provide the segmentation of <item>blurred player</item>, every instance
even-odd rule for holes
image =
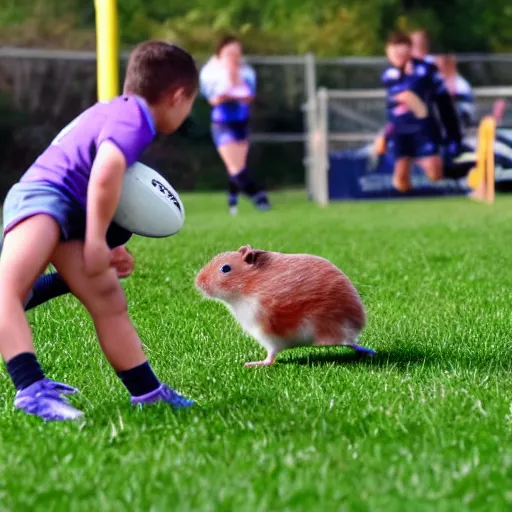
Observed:
[[[194,404],[157,379],[145,356],[140,339],[128,315],[126,299],[113,263],[112,220],[120,197],[124,173],[127,167],[136,162],[158,133],[172,134],[190,113],[198,88],[198,73],[192,57],[179,47],[160,41],[148,41],[137,46],[130,56],[126,73],[123,94],[107,103],[97,103],[85,111],[60,132],[50,145],[9,191],[3,206],[4,241],[0,258],[0,351],[16,390],[15,407],[48,421],[80,418],[84,414],[70,405],[64,396],[76,392],[74,388],[47,378],[36,357],[30,328],[24,313],[24,305],[39,277],[50,262],[54,266],[71,291],[83,304],[91,316],[104,354],[131,396],[131,404],[138,405],[166,402],[177,408]]]
[[[411,188],[410,177],[412,162],[416,161],[430,179],[436,181],[443,178],[443,163],[440,153],[441,145],[445,145],[448,153],[455,155],[460,151],[461,131],[453,103],[435,66],[427,62],[412,57],[412,46],[410,37],[406,34],[398,32],[391,35],[386,46],[386,54],[391,65],[382,75],[382,81],[387,90],[387,104],[388,122],[386,133],[390,148],[393,153],[395,162],[393,185],[398,191],[405,192]],[[440,117],[441,124],[436,116],[436,107]]]
[[[216,55],[209,60],[200,72],[201,91],[212,107],[211,118],[211,130],[215,145],[226,167],[228,174],[228,200],[229,210],[232,215],[237,215],[238,195],[240,191],[244,192],[254,203],[259,210],[269,210],[269,201],[266,193],[254,180],[247,169],[247,160],[249,149],[249,123],[251,104],[255,100],[256,88],[256,76],[253,68],[243,62],[242,49],[241,43],[238,38],[231,36],[225,36],[219,42],[216,49]]]
[[[430,53],[430,39],[426,30],[422,29],[411,32],[410,36],[412,48],[412,57],[417,59],[424,60],[430,63],[434,63],[434,57]]]
[[[474,101],[471,86],[468,81],[459,74],[455,55],[448,54],[446,55],[441,55],[436,58],[436,64],[446,87],[453,100],[462,128],[468,128],[474,125],[475,121],[474,117],[475,111]]]

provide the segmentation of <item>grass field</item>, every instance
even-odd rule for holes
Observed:
[[[137,258],[137,270],[125,283],[132,317],[146,345],[148,355],[160,378],[199,402],[195,409],[175,412],[163,404],[142,411],[130,408],[127,393],[103,358],[87,315],[72,297],[60,298],[30,314],[40,358],[49,376],[80,388],[82,394],[72,401],[86,412],[86,424],[47,424],[12,410],[13,390],[5,372],[0,373],[0,511],[366,511],[504,511],[512,508],[512,197],[500,197],[493,208],[458,199],[332,205],[326,211],[304,201],[299,193],[275,195],[275,211],[259,215],[245,202],[238,218],[227,217],[223,195],[184,196],[187,213],[186,227],[178,236],[163,240],[134,240],[129,244]],[[264,351],[243,333],[222,305],[202,300],[192,285],[195,273],[213,254],[248,243],[259,248],[289,252],[310,252],[329,258],[349,275],[359,290],[368,309],[369,322],[360,342],[379,351],[372,360],[355,358],[349,349],[300,349],[282,354],[276,367],[247,369],[243,362],[264,356]]]

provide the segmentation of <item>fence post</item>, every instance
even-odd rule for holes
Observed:
[[[304,163],[305,171],[305,179],[306,189],[309,199],[313,199],[313,175],[315,163],[314,136],[317,130],[317,121],[316,82],[316,61],[314,53],[307,53],[304,58],[304,67],[305,95],[306,99],[305,110],[305,145],[304,149],[305,153]]]
[[[323,206],[327,205],[329,201],[328,180],[329,163],[328,146],[329,129],[328,122],[328,110],[329,92],[325,87],[318,90],[318,114],[317,133],[315,174],[316,176],[316,198],[319,204]]]

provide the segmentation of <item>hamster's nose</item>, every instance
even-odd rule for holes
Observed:
[[[202,290],[204,290],[206,285],[206,281],[203,273],[199,273],[196,278],[195,282],[196,286]]]

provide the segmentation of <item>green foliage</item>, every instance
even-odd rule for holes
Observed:
[[[234,32],[243,36],[246,49],[254,53],[303,53],[309,50],[324,56],[380,54],[388,32],[396,27],[408,28],[425,27],[431,32],[437,50],[449,50],[461,52],[496,51],[512,51],[512,6],[509,0],[432,0],[428,3],[417,0],[348,0],[341,3],[334,0],[209,0],[190,0],[186,2],[171,0],[118,0],[121,41],[128,46],[150,37],[166,37],[184,45],[196,54],[205,54],[211,51],[212,43],[220,33]],[[94,47],[94,2],[81,0],[34,0],[30,3],[11,0],[0,0],[0,42],[6,44],[22,44],[76,48]]]

